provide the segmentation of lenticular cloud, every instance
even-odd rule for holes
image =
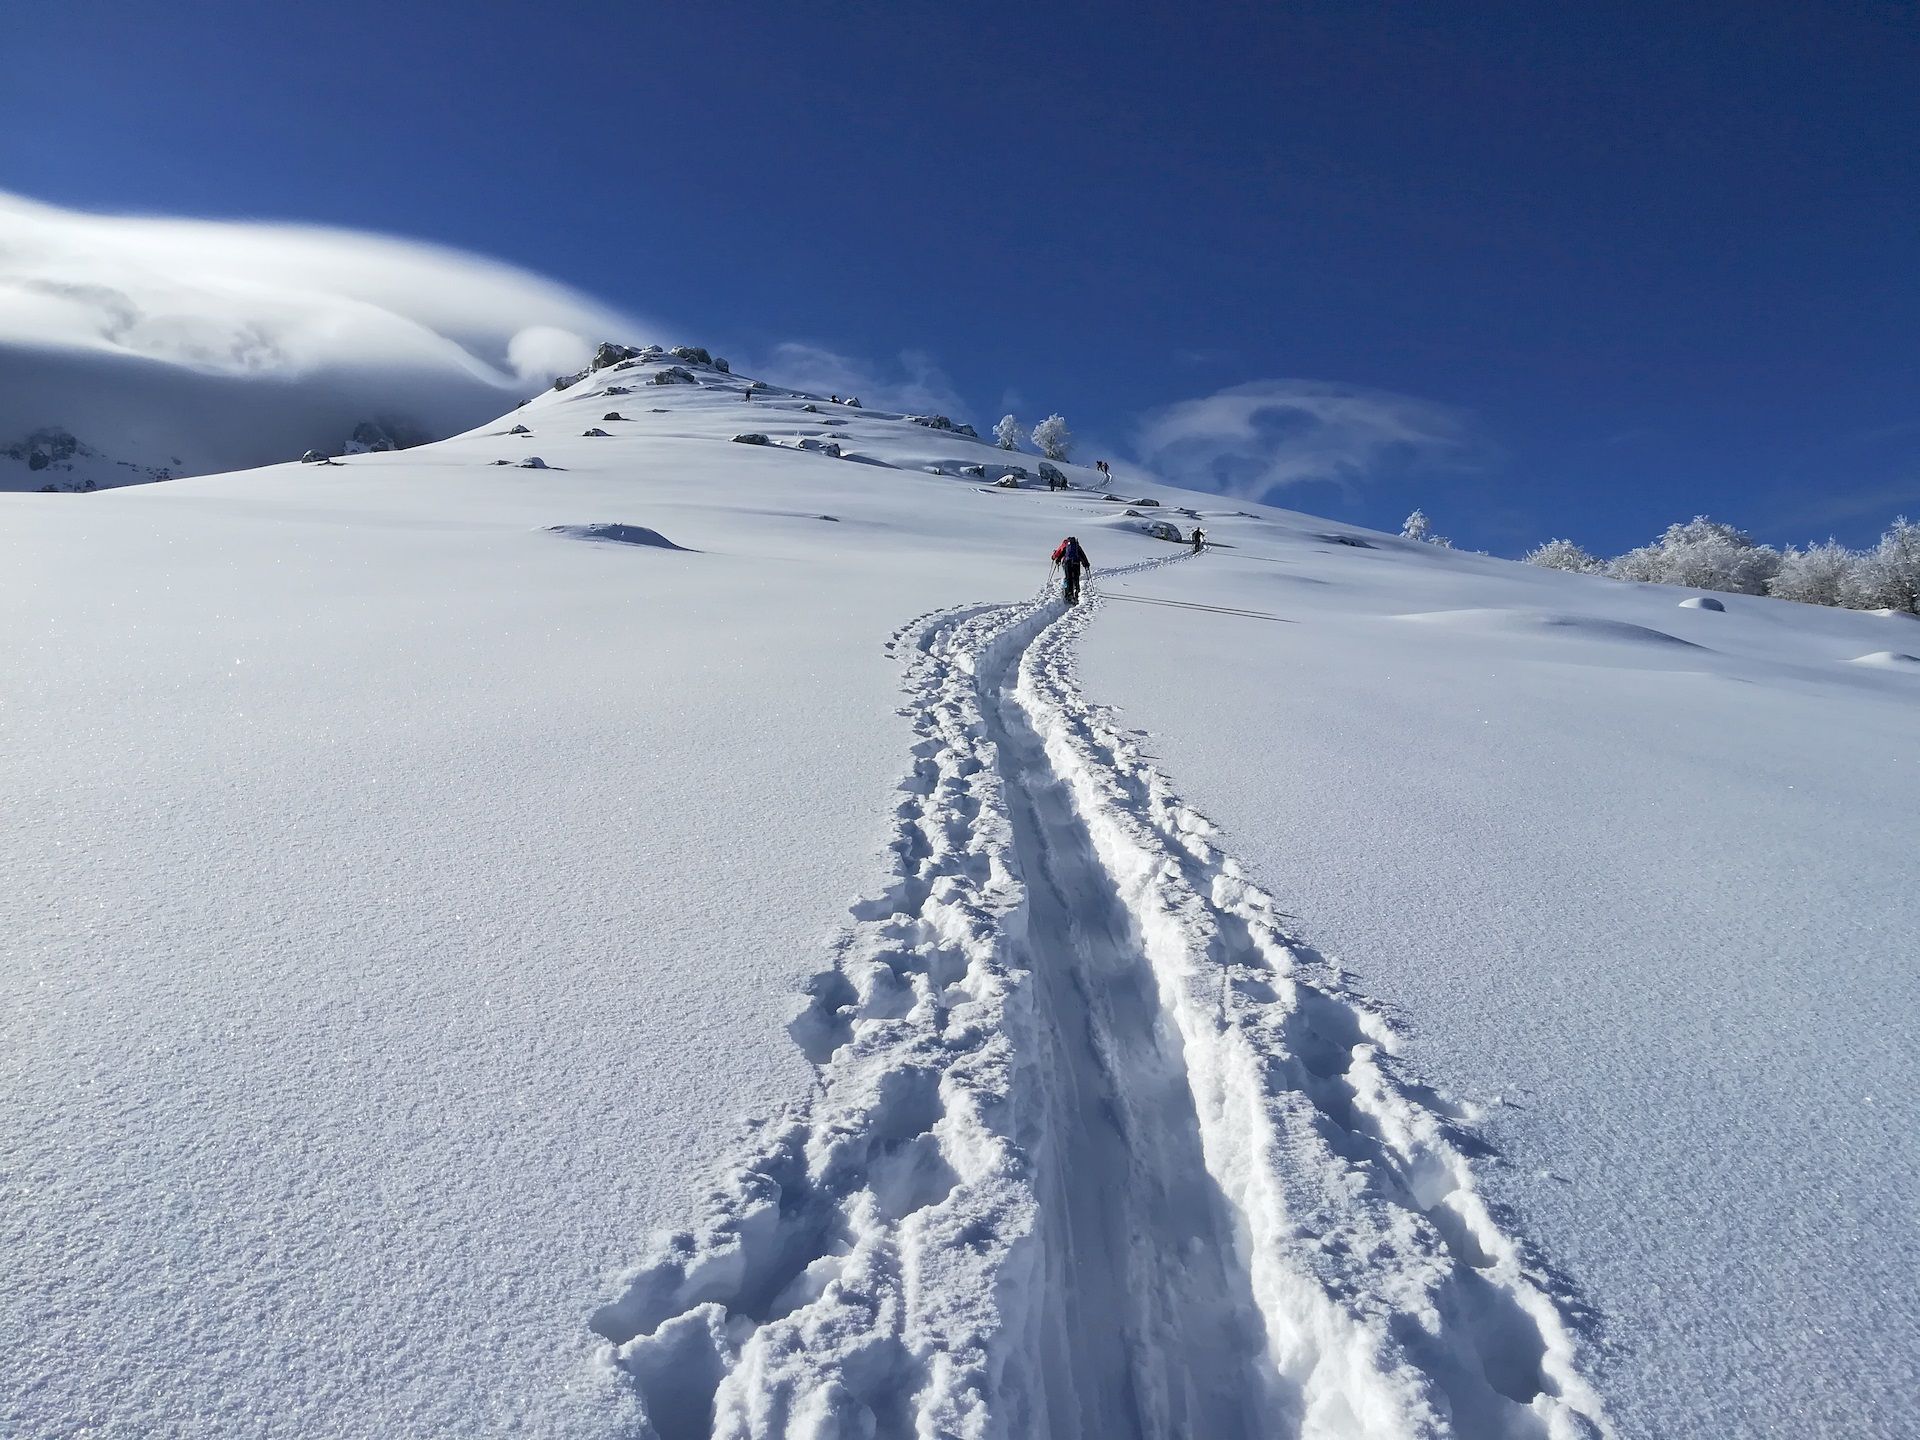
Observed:
[[[234,468],[297,456],[303,448],[337,445],[360,419],[392,420],[436,437],[483,423],[559,373],[584,363],[599,338],[638,338],[645,327],[608,307],[525,271],[453,250],[367,234],[287,225],[83,214],[0,194],[0,451],[30,431],[59,428],[109,456],[186,471]]]

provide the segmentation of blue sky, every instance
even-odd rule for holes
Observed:
[[[0,188],[76,208],[294,220],[395,232],[495,255],[562,280],[743,360],[950,400],[975,422],[1062,410],[1095,454],[1231,483],[1303,509],[1389,526],[1417,502],[1460,542],[1509,554],[1558,533],[1610,554],[1701,510],[1770,539],[1870,539],[1896,510],[1920,511],[1920,19],[1913,3],[1397,4],[665,6],[122,4],[29,2],[3,22],[13,60],[0,93]]]

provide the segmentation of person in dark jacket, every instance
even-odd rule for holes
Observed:
[[[1064,571],[1064,598],[1068,605],[1078,604],[1084,572],[1091,570],[1091,562],[1075,536],[1068,536],[1052,553],[1053,564]]]

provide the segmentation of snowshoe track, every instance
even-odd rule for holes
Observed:
[[[1183,803],[1128,733],[1078,692],[1071,647],[1100,607],[1097,592],[1071,610],[1047,598],[929,613],[897,631],[916,741],[897,803],[886,886],[860,903],[790,1030],[818,1073],[814,1095],[757,1131],[692,1228],[663,1237],[591,1323],[638,1402],[641,1440],[745,1440],[749,1437],[1143,1437],[1570,1437],[1612,1433],[1579,1362],[1565,1289],[1532,1263],[1473,1185],[1474,1138],[1454,1110],[1403,1072],[1391,1028],[1317,954],[1287,937],[1278,905],[1221,850],[1216,827]]]

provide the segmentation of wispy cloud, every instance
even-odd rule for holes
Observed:
[[[1205,397],[1178,402],[1147,415],[1136,434],[1134,448],[1142,463],[1178,481],[1257,501],[1287,487],[1321,483],[1350,493],[1362,482],[1388,472],[1476,467],[1487,459],[1489,449],[1465,413],[1437,403],[1393,393],[1304,379],[1274,379],[1241,384]]]
[[[963,419],[966,406],[948,377],[927,353],[905,350],[889,361],[877,362],[844,354],[810,343],[789,341],[776,345],[771,355],[747,368],[775,383],[814,393],[858,396],[869,407],[915,413],[939,413]]]

